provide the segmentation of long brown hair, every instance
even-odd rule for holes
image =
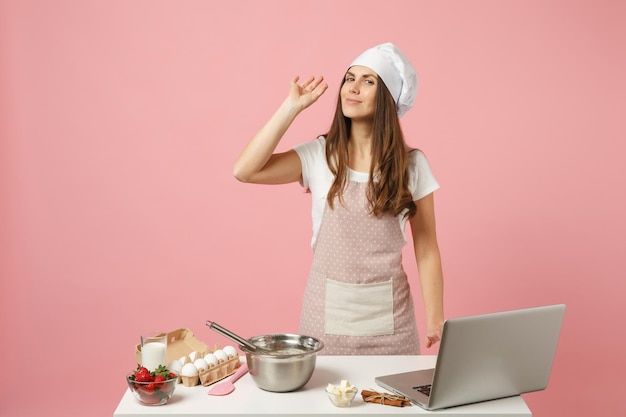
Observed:
[[[387,213],[397,216],[407,209],[405,217],[412,217],[416,211],[416,207],[409,189],[408,156],[409,152],[400,125],[395,102],[384,82],[379,76],[377,85],[375,110],[374,114],[373,131],[372,162],[370,167],[367,197],[370,205],[370,212],[377,216]],[[347,176],[349,156],[348,147],[348,142],[351,126],[351,119],[344,116],[342,111],[341,98],[339,93],[335,113],[329,130],[326,135],[326,157],[329,167],[335,178],[327,197],[328,204],[333,209],[336,196],[342,202],[343,192],[347,184]],[[341,84],[345,82],[345,76]]]

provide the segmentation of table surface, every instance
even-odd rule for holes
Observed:
[[[114,417],[176,415],[181,416],[272,416],[290,415],[319,416],[368,415],[386,416],[436,414],[441,417],[448,416],[490,416],[527,417],[532,415],[522,397],[518,396],[429,412],[417,406],[397,407],[363,402],[360,389],[368,389],[380,392],[385,392],[373,379],[377,376],[435,367],[436,356],[326,356],[320,355],[317,359],[315,371],[308,383],[298,391],[287,393],[275,393],[264,391],[257,387],[249,374],[245,375],[235,383],[236,389],[229,395],[220,397],[207,395],[209,388],[204,386],[186,387],[182,384],[177,384],[175,391],[167,404],[162,406],[147,406],[140,404],[127,388],[114,413]],[[353,385],[359,388],[359,393],[349,408],[336,408],[328,399],[325,389],[328,383],[339,384],[342,379],[346,379]]]

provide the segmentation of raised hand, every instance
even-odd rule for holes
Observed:
[[[288,96],[272,116],[246,146],[235,163],[233,174],[239,181],[268,184],[274,184],[294,182],[299,180],[301,176],[301,162],[294,150],[283,153],[275,153],[277,145],[290,125],[300,112],[308,107],[313,103],[325,92],[328,87],[323,81],[323,77],[310,77],[298,84],[299,77],[295,76],[292,81]]]
[[[305,109],[315,102],[326,90],[328,87],[327,83],[323,82],[323,77],[315,77],[311,76],[299,84],[299,76],[296,76],[291,82],[291,87],[287,100],[300,111]]]

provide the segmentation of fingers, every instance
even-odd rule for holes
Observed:
[[[328,84],[324,82],[323,83],[324,78],[320,76],[311,81],[306,87],[307,91],[310,91],[315,98],[316,99],[320,97],[326,90],[328,88]]]
[[[323,78],[321,78],[319,83],[316,85],[315,90],[318,94],[319,95],[323,94],[327,89],[328,88],[328,84],[324,82],[322,82],[323,80]]]
[[[324,79],[323,76],[313,77],[315,76],[309,76],[301,83],[299,85],[302,89],[308,92],[310,92],[316,89],[322,83]],[[297,83],[299,80],[299,76],[296,76],[292,81],[293,83]]]
[[[300,84],[302,88],[307,89],[307,88],[315,79],[315,77],[311,76],[309,76]]]
[[[296,100],[298,105],[303,109],[309,106],[313,103],[326,91],[328,87],[327,83],[323,82],[324,78],[321,76],[316,77],[310,76],[303,81],[299,83],[300,79],[300,76],[295,76],[291,82],[291,88],[290,95],[291,99]]]
[[[436,343],[440,341],[440,332],[438,332],[433,335],[429,335],[426,337],[425,344],[426,348],[429,348],[436,344]]]

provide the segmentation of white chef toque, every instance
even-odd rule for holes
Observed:
[[[402,117],[413,105],[417,88],[417,75],[415,69],[403,53],[393,43],[384,43],[367,50],[355,59],[350,66],[364,66],[369,68],[376,72],[386,85],[395,101],[398,117]]]

